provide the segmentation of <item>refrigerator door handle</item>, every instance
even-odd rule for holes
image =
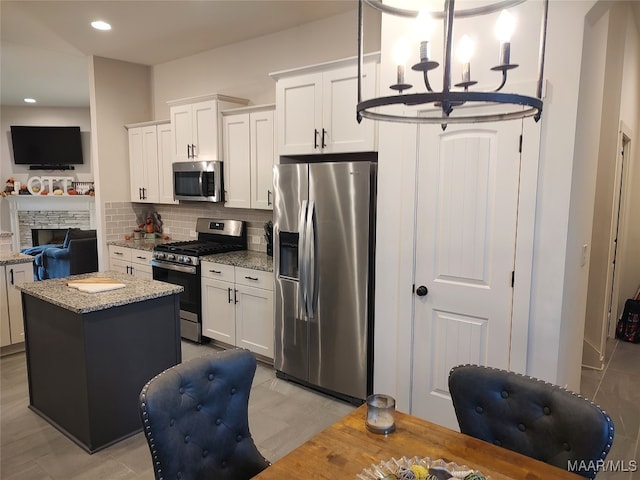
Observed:
[[[307,270],[306,261],[307,263],[307,255],[306,224],[308,209],[308,204],[307,200],[303,200],[300,210],[300,217],[298,227],[299,238],[298,253],[298,297],[299,313],[302,313],[299,317],[306,320],[308,313],[307,306],[308,290],[308,285],[306,280]]]
[[[308,256],[308,269],[307,273],[308,283],[308,314],[310,318],[314,318],[316,314],[318,297],[318,270],[317,245],[316,226],[317,222],[316,215],[315,201],[311,200],[309,205],[307,217],[307,230],[306,237]]]

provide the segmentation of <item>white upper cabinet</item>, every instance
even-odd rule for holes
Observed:
[[[128,125],[131,202],[144,203],[176,203],[173,198],[172,173],[171,169],[172,157],[172,134],[171,125],[167,122],[162,123],[149,123]]]
[[[350,59],[311,67],[272,74],[276,81],[276,107],[278,147],[278,155],[293,155],[371,151],[377,150],[376,126],[375,122],[363,120],[360,124],[356,119],[357,91],[358,74],[356,60]],[[374,97],[377,90],[377,55],[368,55],[363,66],[363,100]]]
[[[210,96],[179,100],[169,102],[171,123],[173,130],[173,161],[179,162],[199,160],[220,160],[220,144],[219,140],[221,132],[220,112],[225,109],[246,105],[249,100],[219,95]]]
[[[238,208],[273,209],[272,202],[273,187],[272,174],[275,156],[274,105],[256,107],[250,107],[228,111],[223,113],[223,124],[225,199],[225,206]]]

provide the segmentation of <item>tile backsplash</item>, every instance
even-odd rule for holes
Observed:
[[[271,210],[261,210],[226,208],[214,203],[203,203],[193,202],[175,205],[157,204],[145,204],[126,202],[106,202],[104,208],[106,224],[106,242],[124,239],[125,235],[131,235],[134,229],[138,228],[138,219],[141,224],[149,212],[157,211],[162,221],[163,234],[169,236],[171,240],[176,241],[191,240],[197,237],[195,230],[197,218],[202,217],[225,219],[245,220],[247,228],[247,241],[249,250],[265,252],[266,248],[263,226],[267,221],[272,220],[273,215]]]

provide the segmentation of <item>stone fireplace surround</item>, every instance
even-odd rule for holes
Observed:
[[[32,246],[32,229],[45,228],[73,228],[90,229],[95,228],[95,197],[89,196],[38,196],[18,195],[5,198],[10,202],[11,227],[14,252]]]

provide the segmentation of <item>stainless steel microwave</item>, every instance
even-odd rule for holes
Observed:
[[[192,162],[179,162],[173,163],[173,173],[174,199],[179,200],[217,202],[224,202],[223,175],[223,165],[221,161],[194,161]]]

